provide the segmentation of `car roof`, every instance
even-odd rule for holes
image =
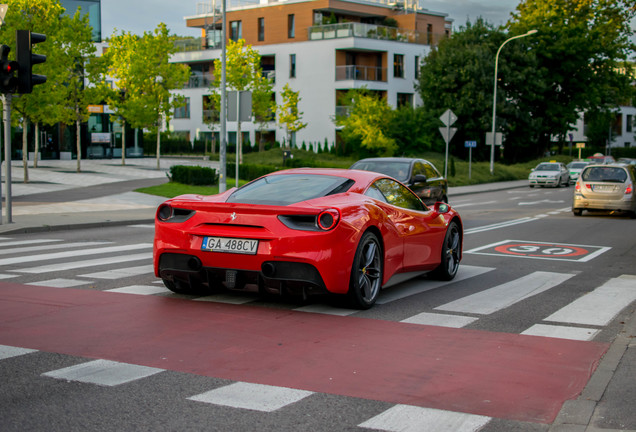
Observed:
[[[381,162],[407,162],[420,161],[425,159],[419,158],[397,157],[375,157],[373,158],[368,158],[362,159],[356,162],[374,161]]]
[[[357,182],[366,183],[371,183],[375,180],[381,178],[387,178],[388,176],[380,173],[369,171],[345,169],[341,168],[294,168],[286,170],[269,173],[268,175],[279,174],[283,175],[288,174],[303,174],[322,175],[337,176],[351,179]]]

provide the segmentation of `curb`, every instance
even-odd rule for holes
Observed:
[[[628,348],[633,345],[636,337],[636,311],[633,311],[616,338],[612,343],[585,387],[577,399],[566,401],[562,407],[557,417],[548,432],[604,432],[616,431],[616,429],[602,429],[590,424],[596,416],[596,409],[607,389]],[[621,432],[636,432],[622,429]]]

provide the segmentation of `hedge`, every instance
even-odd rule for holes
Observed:
[[[171,181],[191,185],[214,185],[218,183],[218,175],[216,170],[208,167],[175,165],[170,167],[170,172],[169,176]]]

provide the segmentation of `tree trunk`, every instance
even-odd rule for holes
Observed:
[[[125,143],[126,131],[126,124],[125,120],[123,120],[122,127],[122,166],[126,165],[125,164],[125,153],[126,147]]]
[[[77,173],[81,172],[81,125],[79,117],[79,107],[78,109],[77,107],[76,112],[78,115],[76,122],[76,138],[77,158]]]
[[[28,152],[27,143],[28,131],[27,126],[28,128],[28,123],[26,117],[24,117],[23,120],[22,153],[23,164],[24,174],[24,183],[29,183],[28,166]],[[10,161],[6,162],[10,164]]]
[[[156,150],[157,170],[160,170],[160,136],[161,116],[160,114],[159,118],[157,130],[157,137]]]
[[[39,124],[37,121],[35,124],[35,143],[34,156],[33,167],[37,169],[38,159],[38,155],[40,147],[40,141]]]

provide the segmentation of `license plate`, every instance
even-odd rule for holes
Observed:
[[[203,237],[201,249],[205,251],[230,253],[245,254],[256,254],[258,249],[258,240],[237,238],[215,237]]]
[[[608,191],[612,191],[614,190],[614,186],[612,185],[593,185],[593,191],[604,191],[602,192]]]

